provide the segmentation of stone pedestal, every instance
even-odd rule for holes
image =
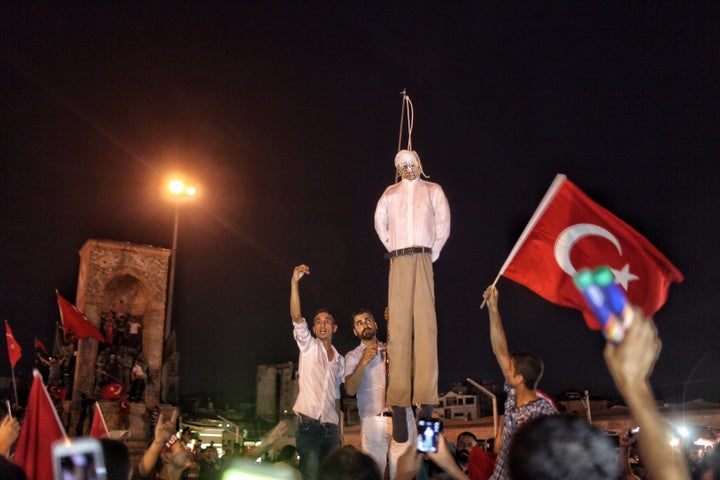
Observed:
[[[163,346],[170,249],[114,241],[89,239],[79,251],[80,261],[76,305],[92,324],[100,328],[102,315],[122,316],[126,318],[134,316],[142,319],[142,334],[140,351],[147,365],[146,387],[142,406],[132,408],[131,416],[159,404],[163,355]],[[91,337],[78,340],[71,411],[76,411],[83,394],[89,398],[96,398],[96,370],[99,342]],[[139,428],[135,427],[130,430],[139,432]],[[77,418],[70,422],[76,424]],[[131,417],[130,425],[135,421]]]

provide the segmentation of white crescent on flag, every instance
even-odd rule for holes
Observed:
[[[581,239],[588,236],[596,236],[604,238],[611,242],[616,248],[619,254],[622,256],[622,248],[620,243],[615,236],[608,230],[597,225],[586,223],[573,225],[562,231],[555,241],[554,252],[555,259],[560,268],[571,277],[574,277],[577,272],[570,258],[570,253],[574,245]],[[629,271],[629,264],[626,264],[620,271],[611,267],[616,283],[620,284],[627,291],[629,281],[637,280],[640,278]]]

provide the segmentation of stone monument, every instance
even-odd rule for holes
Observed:
[[[114,355],[119,351],[134,359],[139,356],[145,361],[146,371],[144,395],[137,401],[129,404],[129,415],[116,414],[118,402],[106,402],[109,412],[103,411],[109,430],[120,429],[129,430],[130,439],[141,439],[147,436],[146,423],[143,418],[147,410],[159,405],[163,364],[164,333],[170,249],[115,241],[88,239],[79,251],[80,261],[76,305],[92,324],[99,328],[106,337],[106,343],[102,344],[93,338],[85,338],[78,341],[71,405],[71,432],[77,426],[83,398],[97,398],[98,384],[102,376],[109,376],[99,367],[110,352]],[[140,324],[141,328],[129,326],[131,322]],[[107,331],[115,338],[109,341]],[[129,373],[123,378],[127,381]]]

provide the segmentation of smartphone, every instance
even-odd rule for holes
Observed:
[[[438,451],[438,445],[443,425],[441,419],[427,418],[422,418],[418,420],[417,427],[417,431],[418,435],[417,440],[417,450],[420,452],[432,452],[434,453]]]
[[[106,480],[106,471],[101,443],[96,439],[87,437],[79,437],[77,438],[60,440],[53,443],[52,449],[54,480]]]

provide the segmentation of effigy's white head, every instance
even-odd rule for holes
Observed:
[[[397,173],[401,178],[408,180],[413,180],[419,177],[423,172],[421,163],[418,155],[415,151],[409,150],[400,150],[396,155],[394,161]]]

